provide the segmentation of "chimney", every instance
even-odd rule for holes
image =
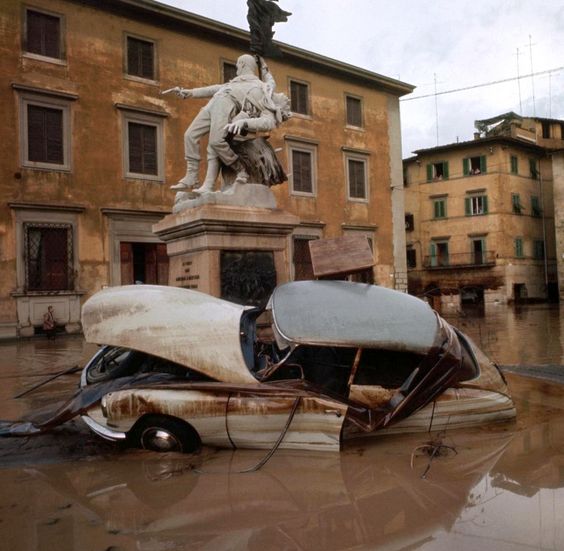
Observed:
[[[479,140],[481,136],[480,132],[474,132],[474,140]]]

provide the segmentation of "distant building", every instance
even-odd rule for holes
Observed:
[[[160,91],[177,85],[192,88],[232,79],[237,57],[249,49],[248,32],[148,0],[13,0],[3,3],[0,13],[0,99],[3,115],[0,139],[0,337],[33,334],[49,304],[54,305],[56,318],[69,331],[79,330],[81,303],[104,286],[138,282],[168,283],[168,259],[164,245],[152,232],[152,226],[170,211],[175,193],[168,188],[184,174],[183,132],[205,102],[159,95]],[[279,89],[289,95],[294,117],[270,138],[289,174],[289,182],[274,189],[279,207],[299,216],[301,222],[289,241],[289,262],[294,279],[312,277],[308,240],[354,234],[369,237],[376,265],[367,278],[389,287],[407,289],[399,107],[399,97],[414,90],[408,84],[283,44],[283,59],[268,62]]]
[[[415,295],[442,296],[442,303],[456,307],[465,302],[503,303],[526,300],[545,300],[558,296],[556,243],[559,238],[559,252],[564,253],[563,207],[564,185],[562,155],[554,152],[564,147],[564,121],[538,118],[525,118],[511,113],[476,123],[475,139],[416,151],[414,157],[404,160],[404,182],[406,193],[406,237],[409,289]],[[555,235],[555,196],[560,197],[556,209],[559,230]],[[559,154],[560,165],[555,164]],[[557,262],[562,263],[562,253]]]

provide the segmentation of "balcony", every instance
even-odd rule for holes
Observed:
[[[424,268],[432,270],[470,268],[481,268],[495,266],[496,262],[495,251],[479,251],[481,252],[465,253],[445,254],[434,256],[425,256],[423,262]]]

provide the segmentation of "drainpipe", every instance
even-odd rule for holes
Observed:
[[[545,284],[547,295],[547,301],[548,299],[548,260],[546,236],[546,229],[545,208],[544,203],[543,184],[541,164],[539,159],[539,185],[540,193],[541,211],[542,229],[543,233],[544,261],[544,270]]]

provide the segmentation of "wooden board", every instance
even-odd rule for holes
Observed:
[[[331,239],[310,240],[309,245],[314,274],[315,278],[348,274],[371,268],[374,264],[373,254],[367,237],[360,235],[349,235]]]

